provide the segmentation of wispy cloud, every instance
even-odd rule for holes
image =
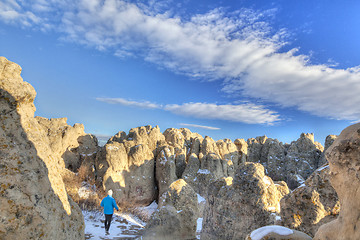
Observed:
[[[261,124],[272,125],[282,120],[277,112],[266,109],[264,106],[251,104],[251,103],[231,105],[233,104],[222,105],[207,103],[185,103],[181,105],[177,104],[169,104],[163,105],[146,101],[138,101],[128,100],[121,98],[95,98],[100,101],[112,104],[117,104],[147,109],[159,109],[173,113],[178,115],[203,119],[213,119],[227,121],[248,123],[249,124]]]
[[[194,124],[181,123],[178,125],[189,127],[200,128],[208,130],[220,130],[220,128],[208,126],[206,126]]]
[[[162,106],[148,101],[137,101],[127,100],[123,98],[96,98],[96,100],[112,104],[118,104],[128,106],[137,107],[147,109],[158,109],[162,108]]]
[[[178,15],[172,14],[176,10],[162,11],[167,5],[163,5],[140,1],[132,3],[120,0],[81,0],[60,2],[56,0],[49,1],[37,0],[28,1],[6,0],[0,4],[0,20],[9,23],[17,22],[25,27],[32,26],[47,28],[53,27],[64,35],[64,39],[100,49],[112,51],[117,56],[124,57],[137,55],[175,72],[202,79],[223,81],[223,92],[231,94],[245,95],[251,98],[259,98],[286,107],[293,107],[319,116],[337,119],[355,120],[360,119],[360,68],[337,69],[325,64],[312,65],[309,56],[297,54],[296,49],[281,54],[279,50],[285,43],[286,29],[273,33],[271,27],[267,22],[267,17],[275,15],[274,11],[257,12],[253,10],[245,9],[230,13],[218,8],[206,14],[199,14],[185,20]],[[192,104],[166,106],[167,111],[176,111],[198,117],[211,117],[204,112],[214,109],[225,112],[235,111],[246,121],[251,121],[258,115],[264,114],[271,117],[269,121],[263,118],[262,123],[274,122],[279,118],[276,113],[249,105],[239,106],[221,106],[199,103],[199,107],[206,109],[200,113],[191,110]],[[240,114],[250,112],[253,117],[247,117]],[[212,119],[221,119],[215,113]],[[145,108],[148,103],[141,103]],[[231,119],[229,115],[226,119]]]
[[[233,105],[230,104],[226,105],[220,105],[208,103],[186,103],[181,105],[173,104],[166,105],[163,110],[169,111],[175,114],[180,115],[204,119],[210,119],[223,120],[237,122],[241,122],[251,124],[264,124],[271,125],[281,120],[278,113],[267,109],[260,105],[249,104]]]

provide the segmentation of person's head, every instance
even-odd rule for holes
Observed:
[[[111,196],[112,196],[113,192],[111,189],[109,190],[108,191],[108,195]]]

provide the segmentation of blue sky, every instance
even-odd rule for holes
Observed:
[[[158,1],[88,0],[1,0],[0,5],[0,54],[23,67],[22,78],[34,86],[38,94],[35,101],[37,115],[50,118],[67,116],[69,125],[77,122],[84,123],[86,132],[101,135],[113,135],[117,132],[144,125],[159,125],[162,131],[170,127],[178,128],[185,127],[192,131],[218,139],[248,138],[264,135],[285,142],[296,140],[302,132],[315,134],[315,139],[323,144],[325,137],[330,134],[339,134],[342,129],[360,119],[360,28],[360,3],[356,1],[294,0],[271,1],[267,0],[185,1],[162,0]]]

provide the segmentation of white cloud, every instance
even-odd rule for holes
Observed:
[[[162,105],[146,101],[138,101],[128,100],[121,98],[96,98],[96,100],[112,104],[118,104],[126,106],[137,107],[147,109],[160,109],[171,112],[175,114],[185,116],[203,119],[213,119],[226,121],[241,122],[251,124],[263,124],[272,125],[281,120],[278,113],[267,109],[260,105],[249,104],[251,103],[232,105],[231,104],[225,105],[220,105],[208,103],[185,103],[181,105],[175,104],[170,104]]]
[[[143,56],[148,61],[154,62],[175,72],[207,80],[222,80],[224,85],[223,92],[242,95],[265,100],[286,107],[293,107],[320,116],[338,119],[355,120],[360,119],[360,72],[358,67],[346,69],[336,69],[327,65],[312,65],[308,56],[297,55],[296,50],[280,53],[279,48],[285,44],[283,40],[287,32],[282,30],[274,34],[266,20],[267,16],[274,16],[274,11],[260,12],[244,9],[229,14],[222,9],[216,9],[206,14],[198,14],[186,20],[172,13],[174,10],[162,11],[169,4],[165,1],[155,5],[153,0],[148,4],[142,1],[131,2],[119,0],[90,0],[65,1],[53,0],[49,1],[39,0],[25,1],[6,0],[0,3],[0,20],[7,22],[19,21],[23,26],[57,26],[57,30],[65,34],[67,40],[94,47],[100,50],[111,50],[116,56],[125,57],[137,55]],[[230,105],[226,107],[217,106],[216,109],[225,111],[236,108],[239,113],[250,112],[249,121],[259,112],[271,116],[270,120],[262,119],[263,123],[277,121],[278,115],[264,109],[256,111],[249,104],[238,108]],[[199,117],[205,117],[204,113],[192,113],[190,104],[167,106],[168,109],[177,109],[184,114],[192,114]],[[212,110],[211,104],[201,104],[204,109]],[[149,103],[143,103],[144,107]]]
[[[229,105],[221,105],[206,103],[186,103],[182,105],[173,104],[164,106],[164,110],[169,111],[175,114],[192,117],[204,119],[212,119],[246,123],[251,124],[266,124],[271,125],[281,120],[279,114],[273,111],[266,109],[262,106],[258,106],[253,104]]]
[[[128,106],[137,107],[147,109],[157,109],[162,108],[162,106],[148,101],[134,101],[128,100],[121,98],[96,98],[96,100],[112,104],[118,104]]]
[[[210,130],[220,130],[220,128],[208,126],[193,124],[181,123],[178,125],[189,127],[200,128]]]

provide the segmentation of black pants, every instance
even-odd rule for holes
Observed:
[[[110,226],[113,214],[105,214],[105,230],[108,231],[109,231]]]

